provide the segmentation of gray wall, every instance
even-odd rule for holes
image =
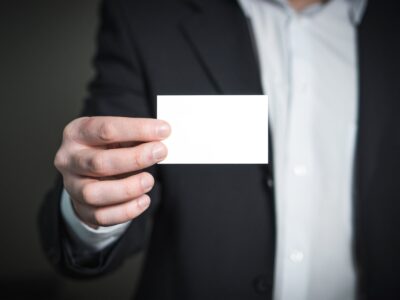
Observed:
[[[117,272],[105,278],[92,281],[75,281],[63,278],[54,272],[44,258],[39,245],[36,224],[37,211],[44,194],[51,185],[55,176],[55,170],[52,164],[53,157],[60,142],[60,135],[65,124],[77,115],[86,92],[86,83],[92,75],[90,62],[94,49],[94,36],[97,23],[97,12],[98,0],[72,0],[68,1],[46,0],[0,0],[0,7],[0,155],[0,205],[0,298],[4,298],[4,293],[12,291],[15,298],[39,293],[43,290],[50,294],[49,298],[62,299],[127,299],[133,291],[141,258],[137,257],[130,260]]]

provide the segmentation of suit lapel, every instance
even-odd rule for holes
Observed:
[[[194,51],[216,89],[217,93],[224,94],[241,94],[246,95],[259,94],[263,94],[261,79],[256,53],[256,48],[249,23],[236,0],[188,0],[195,7],[195,13],[182,23],[183,34]],[[270,132],[269,137],[269,165],[260,165],[264,172],[266,185],[272,178],[273,168],[272,136]],[[270,202],[272,217],[274,220],[274,208],[273,195]]]
[[[182,23],[182,27],[183,33],[214,85],[218,93],[223,94],[262,94],[260,75],[249,29],[246,19],[236,1],[228,0],[201,1],[191,0],[197,8],[193,14]]]
[[[182,30],[185,37],[200,61],[214,85],[218,93],[225,94],[262,94],[260,74],[257,62],[256,53],[247,21],[236,1],[230,0],[186,0],[195,6],[193,14],[182,22]],[[385,42],[387,27],[381,25],[386,11],[379,11],[379,1],[369,1],[364,17],[359,27],[358,34],[359,80],[359,103],[358,132],[356,154],[356,187],[359,194],[364,193],[369,185],[377,164],[377,159],[380,142],[388,116],[390,105],[382,96],[383,91],[388,84],[387,78],[382,76],[389,67],[382,62],[388,61],[384,59],[379,60],[380,49]]]

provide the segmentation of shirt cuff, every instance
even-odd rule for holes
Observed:
[[[74,242],[92,251],[97,252],[102,250],[116,241],[126,230],[130,223],[130,221],[112,226],[104,227],[92,228],[82,222],[76,214],[72,205],[70,197],[67,191],[63,189],[61,200],[61,214],[67,226],[67,230]]]

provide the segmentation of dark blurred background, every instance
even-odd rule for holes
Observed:
[[[95,0],[0,0],[0,144],[0,165],[1,169],[0,186],[0,299],[129,299],[132,293],[138,276],[141,257],[135,257],[126,262],[123,268],[107,277],[90,281],[78,281],[64,278],[56,273],[49,265],[42,254],[38,238],[36,222],[38,209],[46,190],[50,188],[54,180],[56,172],[53,166],[53,158],[59,144],[63,127],[79,113],[82,101],[86,94],[86,85],[92,75],[91,60],[94,50],[94,39],[98,21],[97,14],[99,1]]]

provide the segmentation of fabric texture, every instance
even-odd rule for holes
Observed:
[[[271,299],[274,279],[275,234],[274,195],[272,170],[273,158],[268,166],[248,165],[158,166],[149,170],[155,176],[157,183],[150,195],[153,201],[148,211],[131,222],[125,233],[116,243],[96,254],[76,250],[72,245],[60,213],[60,199],[63,187],[60,177],[45,199],[39,217],[40,232],[44,251],[52,264],[63,273],[76,277],[93,277],[105,274],[116,268],[130,255],[148,248],[142,276],[136,299]],[[95,59],[96,77],[90,87],[90,96],[85,103],[83,115],[108,115],[138,117],[155,117],[156,94],[262,94],[261,79],[246,19],[237,2],[228,0],[149,0],[145,1],[105,0],[102,7],[102,22],[98,38],[98,52]],[[397,299],[400,294],[397,271],[400,267],[400,236],[397,231],[400,226],[400,178],[398,171],[400,167],[399,102],[400,37],[397,1],[375,1],[371,0],[358,30],[359,84],[359,108],[356,152],[354,217],[355,255],[360,299]]]

